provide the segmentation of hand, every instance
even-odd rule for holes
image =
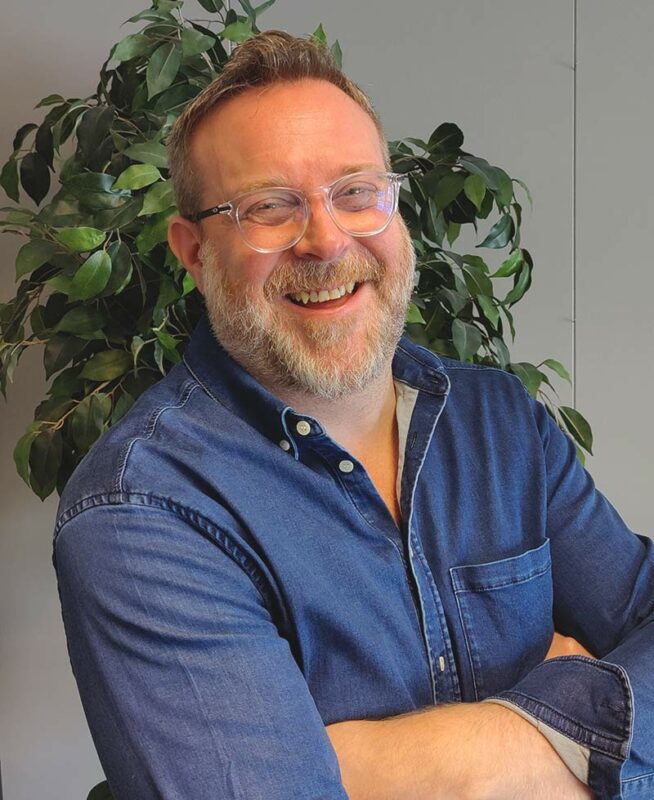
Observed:
[[[550,648],[544,660],[548,660],[554,658],[562,656],[577,655],[586,656],[592,658],[596,658],[573,638],[564,636],[555,632]]]

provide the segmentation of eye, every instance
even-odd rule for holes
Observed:
[[[377,204],[380,193],[380,189],[375,185],[368,182],[358,182],[348,184],[336,192],[333,197],[332,201],[335,207],[341,210],[348,211],[355,211],[367,209]]]
[[[239,215],[241,221],[267,225],[283,224],[294,215],[300,204],[298,198],[292,195],[280,195],[259,196],[249,199],[240,206]]]

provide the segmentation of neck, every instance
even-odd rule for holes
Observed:
[[[267,385],[266,388],[289,405],[297,412],[311,416],[318,420],[330,436],[348,449],[355,451],[360,443],[373,441],[382,433],[393,429],[395,424],[395,392],[390,362],[385,369],[361,391],[350,394],[346,397],[334,400],[328,400],[295,390]]]

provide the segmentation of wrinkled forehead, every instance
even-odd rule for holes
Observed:
[[[364,165],[368,168],[385,169],[384,154],[378,129],[371,117],[351,98],[335,86],[324,81],[304,80],[292,83],[275,84],[261,89],[250,89],[228,100],[204,119],[195,132],[191,146],[192,160],[203,185],[203,194],[213,203],[217,191],[222,200],[260,181],[275,179],[285,185],[307,188],[334,180],[355,165]]]

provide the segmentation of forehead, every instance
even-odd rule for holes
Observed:
[[[325,81],[303,80],[298,82],[276,84],[260,89],[251,88],[227,101],[202,121],[194,135],[191,147],[193,160],[203,181],[203,195],[214,197],[217,191],[224,198],[260,181],[274,179],[299,188],[314,186],[332,180],[357,165],[384,169],[384,160],[378,131],[372,119],[355,101],[335,86]]]

